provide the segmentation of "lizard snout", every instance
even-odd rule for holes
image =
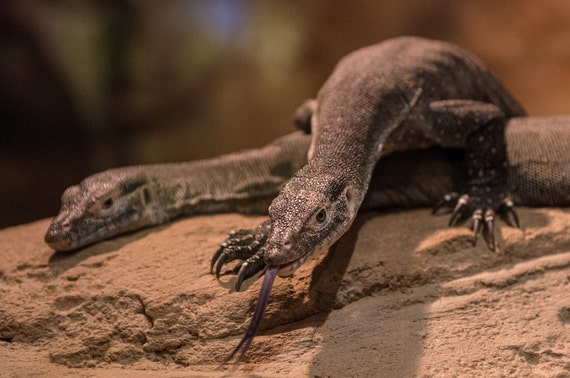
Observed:
[[[55,218],[50,225],[44,237],[44,240],[49,246],[55,250],[68,250],[72,248],[74,241],[70,233],[71,225],[69,221],[60,222]]]
[[[55,227],[50,226],[47,231],[44,237],[44,241],[52,248],[56,250],[60,250],[66,248],[67,244],[62,236],[61,231]]]
[[[285,241],[282,243],[270,243],[266,249],[264,255],[264,260],[267,265],[283,265],[295,260],[297,258],[291,254],[292,243],[289,241]]]

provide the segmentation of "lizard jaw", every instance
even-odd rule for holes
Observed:
[[[279,265],[279,269],[277,273],[278,276],[283,277],[291,276],[308,258],[310,255],[310,253],[288,263],[283,264]]]
[[[88,245],[96,242],[107,236],[111,236],[111,235],[106,228],[100,228],[82,237],[75,233],[71,232],[63,232],[51,226],[45,234],[44,240],[48,246],[57,251],[71,251]]]
[[[291,276],[297,269],[307,261],[310,257],[315,256],[329,248],[322,248],[324,249],[313,250],[292,261],[279,265],[279,269],[277,273],[278,276],[283,277]]]
[[[129,227],[126,227],[111,229],[106,225],[102,225],[99,227],[84,235],[80,235],[76,232],[65,230],[57,223],[52,223],[48,229],[44,237],[45,243],[51,248],[57,251],[71,251],[93,244],[102,240],[116,235],[122,233],[145,226],[145,223],[135,223]]]

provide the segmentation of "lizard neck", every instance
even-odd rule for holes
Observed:
[[[170,164],[142,167],[151,184],[156,198],[155,211],[166,215],[169,219],[177,216],[229,212],[236,212],[250,214],[265,214],[272,199],[278,194],[281,185],[306,163],[305,153],[309,142],[309,137],[300,131],[281,138],[261,149],[225,155],[218,158],[175,164]]]

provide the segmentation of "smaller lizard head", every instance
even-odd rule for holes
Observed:
[[[323,251],[330,247],[350,226],[356,215],[360,201],[357,199],[355,187],[338,178],[331,176],[320,177],[297,175],[284,186],[280,194],[272,203],[269,209],[269,213],[271,221],[271,232],[267,241],[264,256],[267,265],[280,265],[279,276],[285,276],[290,275],[314,253]]]
[[[77,185],[69,187],[62,195],[60,211],[49,226],[44,239],[47,244],[56,250],[64,251],[78,248],[101,240],[108,237],[136,228],[152,224],[146,215],[147,204],[151,199],[151,193],[148,180],[142,175],[136,172],[123,169],[119,171],[110,170],[90,176]]]

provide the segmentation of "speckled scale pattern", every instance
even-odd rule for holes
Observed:
[[[330,227],[316,233],[311,224],[311,218],[319,208],[337,202],[335,195],[350,187],[352,200],[357,209],[365,198],[376,163],[382,154],[398,151],[436,146],[466,148],[467,184],[463,191],[469,194],[461,214],[466,215],[478,209],[496,210],[507,196],[507,159],[504,133],[508,118],[524,115],[524,110],[508,93],[501,84],[473,55],[451,44],[412,37],[401,37],[355,51],[340,61],[319,92],[315,101],[305,102],[296,113],[299,125],[305,130],[310,121],[313,136],[308,162],[282,189],[270,208],[271,230],[267,243],[273,247],[264,251],[264,258],[274,264],[281,264],[312,254],[315,250],[328,246],[348,229],[355,214],[334,213],[334,222],[339,222],[344,227]],[[424,187],[438,186],[439,176],[431,177]],[[378,200],[374,193],[367,197],[366,205],[370,205]],[[333,195],[327,191],[331,187],[338,187]]]
[[[306,181],[312,175],[315,181],[324,180],[333,173],[338,180],[354,187],[359,202],[363,200],[380,151],[387,153],[394,151],[438,145],[446,147],[466,147],[469,175],[470,211],[488,199],[494,207],[498,206],[499,198],[506,193],[505,173],[506,155],[504,141],[504,128],[509,117],[524,115],[524,110],[504,89],[500,82],[469,53],[451,44],[412,37],[401,37],[355,51],[341,60],[319,92],[311,121],[313,130],[312,155],[308,164],[295,176],[285,188],[303,187],[317,194]],[[279,227],[290,227],[289,222],[281,221],[292,213],[299,214],[298,197],[283,189],[280,195],[290,202],[290,208],[283,207],[273,217]],[[296,186],[295,181],[303,182]]]
[[[513,200],[517,203],[533,206],[570,206],[570,120],[568,116],[551,116],[549,117],[538,117],[518,118],[511,120],[507,131],[508,175],[508,181]]]
[[[77,248],[131,230],[162,223],[182,215],[187,215],[235,211],[250,214],[265,214],[270,203],[284,182],[305,164],[309,140],[303,132],[299,131],[280,138],[262,148],[225,155],[212,159],[178,163],[125,167],[112,169],[90,176],[77,185],[68,188],[62,197],[60,213],[55,217],[46,234],[46,242],[56,250],[67,250]],[[94,207],[107,198],[113,198],[115,208],[113,212],[99,214]],[[136,190],[126,193],[124,188],[133,188],[132,182],[137,182]]]
[[[552,116],[548,117],[528,117],[512,118],[508,123],[505,135],[508,155],[507,180],[510,194],[515,204],[530,206],[570,206],[570,116]],[[467,187],[467,167],[465,163],[466,148],[446,148],[433,147],[393,152],[383,157],[375,167],[367,194],[361,207],[362,211],[421,206],[432,206],[446,193],[459,191]],[[263,269],[262,258],[255,255],[263,247],[258,243],[254,243],[260,248],[248,250],[253,258],[249,268]],[[290,190],[293,194],[305,186],[297,182],[298,187]],[[250,235],[254,235],[256,230],[249,230]],[[270,229],[265,227],[265,233],[269,233]],[[256,272],[251,270],[250,275]]]

